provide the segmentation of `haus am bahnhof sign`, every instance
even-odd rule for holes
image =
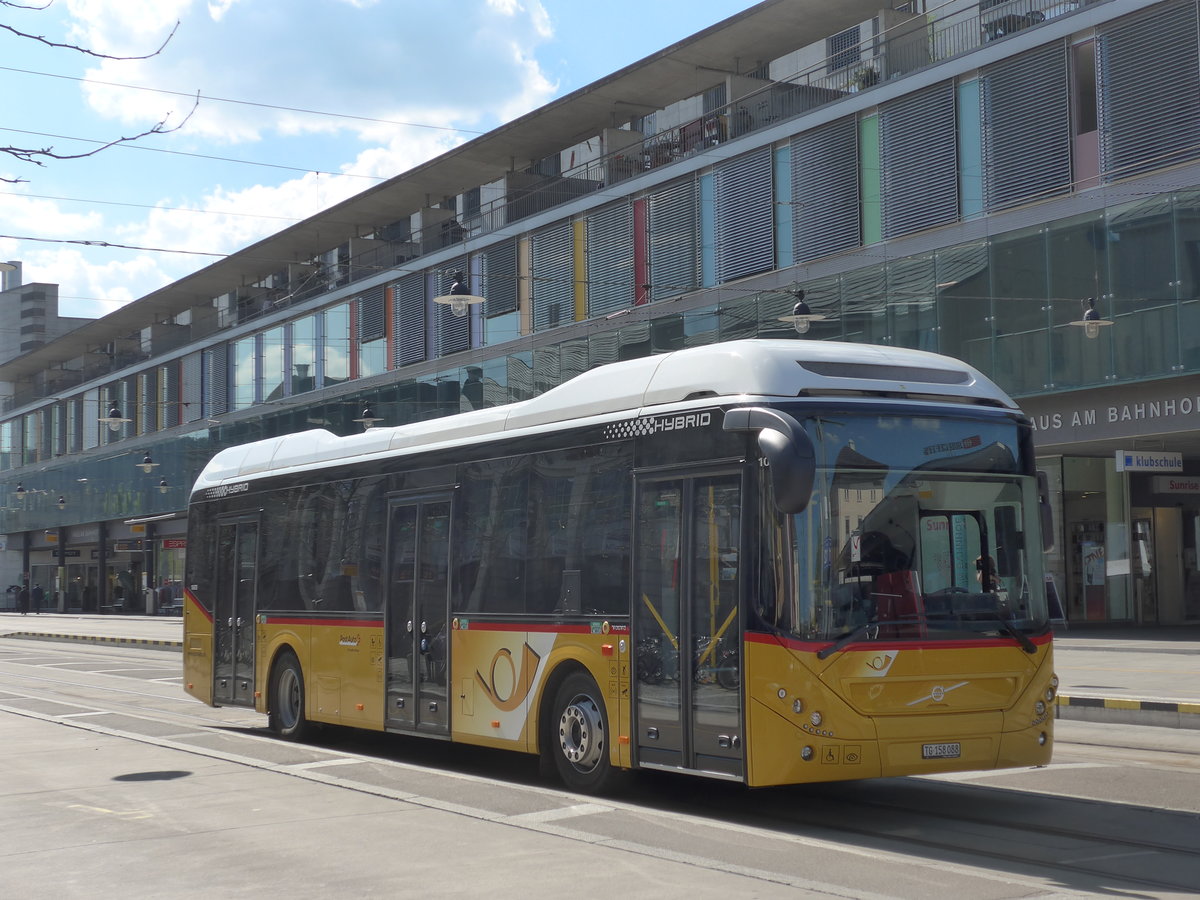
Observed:
[[[1200,431],[1200,378],[1189,377],[1160,382],[1143,383],[1025,398],[1018,402],[1033,423],[1035,444],[1040,452],[1050,448],[1063,449],[1063,445],[1082,445],[1097,441],[1129,440],[1147,436]],[[1173,471],[1168,467],[1157,465],[1143,471]]]

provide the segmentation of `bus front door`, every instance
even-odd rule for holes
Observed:
[[[743,778],[740,591],[741,474],[731,472],[683,477],[642,477],[638,482],[634,630],[636,670],[636,763],[647,767],[689,770]]]
[[[451,505],[449,498],[423,498],[393,502],[389,509],[387,543],[388,553],[385,622],[387,636],[386,727],[430,734],[449,733],[448,670],[448,560]]]
[[[217,574],[214,602],[214,683],[213,701],[215,705],[254,705],[255,629],[255,592],[257,577],[258,524],[256,519],[247,518],[220,523],[218,531]]]

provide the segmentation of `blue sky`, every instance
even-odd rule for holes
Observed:
[[[0,154],[0,178],[25,180],[0,184],[0,260],[22,260],[24,281],[59,283],[61,315],[100,316],[219,258],[247,245],[456,145],[753,5],[749,0],[612,0],[600,4],[575,0],[129,0],[57,0],[43,11],[0,7],[0,24],[116,56],[152,54],[179,21],[178,29],[162,52],[143,60],[98,59],[0,32],[0,147],[52,147],[60,154],[87,152],[100,142],[185,120],[198,92],[201,100],[181,128],[79,160],[49,161],[43,168]],[[146,250],[83,246],[82,241],[121,244]]]

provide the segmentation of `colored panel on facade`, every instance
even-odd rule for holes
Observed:
[[[640,198],[633,203],[633,239],[634,305],[643,305],[649,301],[650,292],[647,237],[647,203],[645,198]]]
[[[774,217],[775,239],[775,260],[777,268],[784,268],[794,264],[791,200],[791,145],[785,145],[774,150],[774,175],[773,179],[775,194]]]
[[[705,288],[716,285],[716,248],[715,199],[715,190],[713,174],[709,173],[701,176],[699,180],[700,190],[700,237],[701,283]]]
[[[581,219],[573,222],[574,291],[574,316],[576,321],[581,321],[587,317],[588,292],[586,254],[587,229],[585,220]]]
[[[863,245],[868,245],[880,242],[883,236],[882,215],[879,120],[878,116],[868,116],[859,121],[859,150],[860,212]]]
[[[983,185],[983,154],[980,115],[980,85],[976,78],[957,84],[957,115],[959,170],[959,188],[961,213],[964,219],[980,216],[984,210]]]

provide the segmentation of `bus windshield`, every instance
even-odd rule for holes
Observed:
[[[1027,635],[1044,632],[1048,624],[1038,527],[1038,500],[1035,477],[1020,472],[1017,423],[1004,418],[874,415],[808,418],[807,423],[818,451],[818,473],[811,505],[787,523],[794,547],[793,632],[808,640],[909,639],[929,640],[1008,636],[1030,649]]]

